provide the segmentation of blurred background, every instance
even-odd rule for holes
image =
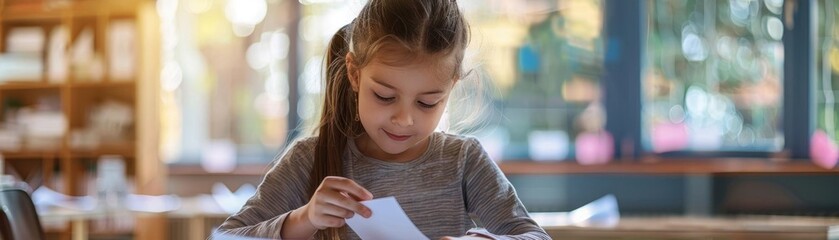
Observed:
[[[839,85],[839,3],[822,0],[460,0],[459,4],[471,24],[472,38],[467,53],[468,82],[485,101],[479,122],[465,122],[457,107],[471,102],[454,101],[440,130],[455,129],[476,137],[511,181],[529,212],[569,212],[604,196],[614,196],[621,222],[594,229],[580,224],[555,224],[552,235],[610,239],[626,237],[679,239],[683,237],[812,239],[839,238],[825,227],[839,225],[839,157],[836,98]],[[277,157],[292,140],[310,135],[318,121],[323,97],[323,58],[327,42],[339,28],[353,20],[366,0],[0,0],[0,163],[3,184],[27,188],[36,203],[48,239],[205,239],[228,215],[239,209]],[[681,218],[690,232],[659,235],[648,227]],[[785,227],[807,225],[807,231]],[[803,234],[782,236],[775,232]]]

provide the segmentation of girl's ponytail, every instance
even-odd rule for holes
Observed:
[[[360,123],[354,120],[358,109],[354,91],[352,89],[347,75],[346,56],[349,51],[349,37],[352,30],[352,22],[338,30],[329,43],[326,59],[326,84],[324,105],[321,119],[318,129],[318,137],[315,149],[313,167],[310,174],[309,198],[310,199],[326,176],[343,176],[342,156],[346,147],[349,137],[357,136],[363,131]],[[314,239],[340,239],[340,234],[347,231],[342,229],[329,228],[318,232]]]

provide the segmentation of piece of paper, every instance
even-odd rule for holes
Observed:
[[[539,226],[584,226],[607,227],[613,227],[617,226],[620,220],[620,215],[616,196],[609,194],[600,198],[570,212],[536,212],[528,214]]]
[[[372,215],[369,219],[357,214],[345,221],[361,239],[368,240],[404,239],[405,240],[417,239],[428,240],[429,238],[424,235],[411,221],[394,197],[386,197],[360,202],[372,210]]]

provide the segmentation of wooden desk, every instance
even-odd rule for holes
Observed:
[[[133,217],[133,215],[127,211],[115,212],[107,212],[99,210],[95,211],[86,211],[62,209],[56,208],[57,209],[52,209],[43,212],[39,212],[39,217],[42,224],[46,226],[53,225],[63,225],[63,223],[70,222],[72,232],[71,239],[74,240],[84,240],[88,239],[89,232],[88,231],[88,221],[101,219],[121,217]]]
[[[548,233],[555,239],[584,239],[588,240],[609,239],[727,239],[737,240],[742,239],[782,240],[799,239],[839,240],[839,218],[782,217],[746,216],[748,217],[718,218],[678,217],[622,217],[617,226],[611,227],[579,226],[543,226]]]
[[[225,220],[231,214],[224,211],[212,197],[205,195],[194,196],[196,197],[182,198],[181,208],[166,214],[170,223],[169,235],[170,239],[199,240],[210,239],[212,232],[214,223]],[[178,229],[176,228],[185,226],[185,229]]]

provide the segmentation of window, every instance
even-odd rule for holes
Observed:
[[[300,23],[302,50],[300,61],[301,71],[298,88],[300,95],[297,113],[300,119],[300,133],[305,136],[311,135],[319,123],[325,87],[324,82],[324,73],[325,55],[330,40],[339,29],[353,20],[367,1],[324,1],[310,0],[308,1],[301,1],[302,5],[303,16]]]
[[[493,87],[492,102],[501,114],[491,117],[501,120],[490,122],[488,127],[477,133],[488,152],[495,160],[509,159],[557,160],[591,157],[585,149],[592,144],[598,147],[604,137],[605,112],[601,103],[600,77],[603,70],[603,51],[601,31],[603,24],[603,2],[583,0],[561,1],[466,1],[462,3],[472,28],[472,40],[467,55],[478,61],[473,66],[477,76],[491,81]]]
[[[839,52],[831,25],[836,21],[830,13],[818,14],[817,56],[799,54],[798,47],[809,40],[806,24],[789,19],[805,19],[814,14],[788,5],[806,3],[777,0],[667,1],[538,0],[518,1],[496,0],[466,0],[458,2],[471,24],[472,38],[467,53],[468,81],[491,82],[481,95],[492,110],[483,122],[460,129],[477,136],[494,160],[575,160],[584,163],[619,157],[680,154],[692,156],[714,153],[718,156],[785,154],[798,158],[807,158],[810,115],[798,105],[816,106],[816,126],[836,145],[834,97]],[[264,163],[272,160],[290,137],[310,134],[316,126],[322,106],[324,51],[335,32],[354,18],[367,1],[336,1],[314,0],[288,1],[254,0],[229,5],[224,1],[179,1],[168,9],[169,0],[160,0],[164,45],[162,144],[166,158],[173,162],[197,162],[210,156],[231,156],[239,163]],[[237,25],[230,16],[241,4],[250,13],[266,11],[265,18],[254,20],[249,13]],[[812,76],[804,70],[817,67],[815,92],[801,84]],[[452,126],[464,114],[450,113],[442,130]],[[818,1],[818,9],[838,9],[833,2]],[[814,64],[801,60],[815,58]],[[287,53],[300,50],[292,57]]]
[[[783,125],[783,92],[784,47],[782,40],[785,29],[782,16],[784,2],[780,0],[750,1],[731,0],[727,1],[649,1],[649,33],[646,45],[646,74],[643,79],[643,138],[645,150],[658,153],[680,151],[775,152],[784,147]]]
[[[163,52],[161,80],[161,148],[164,160],[171,163],[204,164],[205,169],[212,171],[222,171],[233,168],[236,163],[265,163],[271,161],[284,144],[288,133],[289,107],[289,91],[288,82],[290,37],[287,29],[293,20],[288,13],[296,7],[296,1],[271,1],[259,0],[235,1],[186,1],[160,0],[156,3],[161,18],[162,46]]]
[[[811,139],[813,159],[818,163],[823,164],[827,167],[831,167],[836,164],[837,154],[837,134],[836,129],[837,125],[837,88],[839,84],[839,47],[837,41],[839,34],[839,3],[829,1],[818,1],[817,11],[818,21],[815,35],[815,78],[813,83],[815,91],[814,93],[816,118],[816,130]]]
[[[463,86],[480,82],[492,82],[477,90],[483,90],[487,100],[480,103],[498,111],[487,118],[501,120],[477,121],[471,125],[450,127],[478,135],[494,159],[530,159],[560,160],[574,156],[574,143],[582,133],[593,134],[603,129],[604,111],[599,101],[600,89],[598,82],[602,67],[602,48],[600,32],[602,25],[602,2],[582,0],[564,1],[483,1],[471,0],[458,2],[470,22],[472,37],[466,60],[479,60],[465,64],[471,72]],[[352,20],[363,6],[363,2],[320,3],[316,1],[304,1],[302,27],[304,58],[299,90],[301,94],[298,111],[306,133],[311,132],[320,114],[322,95],[322,75],[323,53],[335,31]],[[447,115],[451,126],[461,122],[462,111]],[[464,104],[452,103],[450,110]]]

